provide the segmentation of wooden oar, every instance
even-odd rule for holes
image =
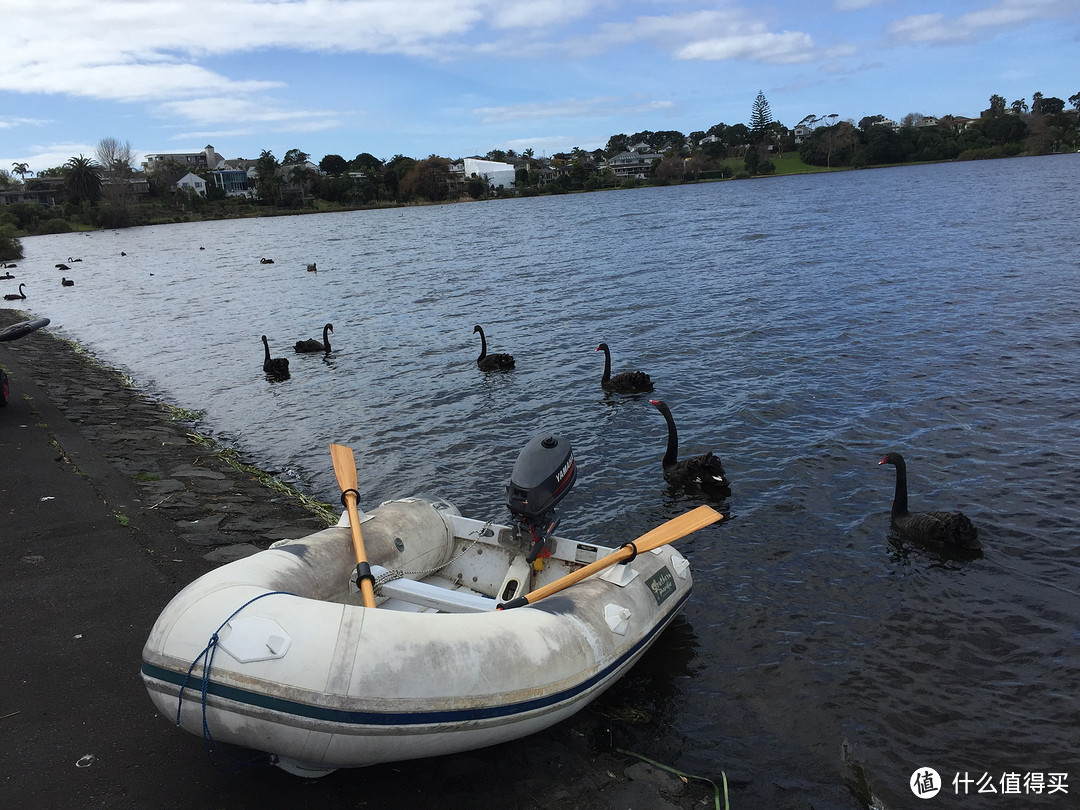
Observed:
[[[364,546],[357,505],[359,493],[357,489],[358,481],[354,452],[350,447],[331,443],[330,448],[336,477],[342,492],[342,500],[348,512],[353,545],[357,563],[357,583],[360,588],[364,606],[370,608],[376,607],[371,573]]]
[[[640,553],[655,549],[722,519],[723,515],[706,505],[702,505],[655,528],[614,552],[544,586],[499,605],[499,609],[519,607],[530,604],[561,591],[602,570],[624,560],[628,560]]]

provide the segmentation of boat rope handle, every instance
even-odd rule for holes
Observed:
[[[235,616],[252,603],[267,596],[278,595],[296,596],[287,591],[270,591],[252,598],[239,607],[224,621],[212,635],[203,651],[192,661],[178,694],[176,725],[180,725],[181,714],[184,692],[196,666],[201,659],[205,661],[201,678],[202,725],[204,743],[210,763],[219,771],[224,771],[212,757],[215,749],[234,765],[228,770],[235,771],[242,767],[264,763],[266,755],[260,754],[248,760],[235,759],[218,746],[209,729],[207,718],[207,703],[213,659],[219,642],[219,633]]]
[[[433,568],[414,572],[408,572],[397,569],[388,569],[386,574],[373,579],[373,584],[377,596],[382,594],[378,590],[382,584],[400,578],[412,578],[421,579],[437,572],[448,566],[471,550],[485,533],[489,530],[494,521],[488,520],[486,524],[477,532],[474,540],[459,553],[445,562]]]

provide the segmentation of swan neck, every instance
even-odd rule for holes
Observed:
[[[486,350],[486,338],[483,330],[481,328],[479,332],[481,340],[481,351],[477,361],[484,359],[487,353]]]
[[[896,465],[896,478],[892,514],[897,515],[906,514],[908,510],[907,485],[906,474],[906,466],[903,461],[899,461]]]
[[[608,347],[605,345],[603,349],[605,360],[604,370],[603,374],[602,381],[606,382],[610,380],[611,361],[610,354]]]
[[[668,438],[666,450],[663,460],[663,466],[669,466],[675,464],[677,460],[678,444],[678,440],[677,429],[673,418],[669,412],[665,412],[664,417],[668,427]]]

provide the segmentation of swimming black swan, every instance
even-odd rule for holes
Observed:
[[[317,272],[317,267],[316,263],[311,263],[307,265],[307,270],[310,272]]]
[[[264,358],[263,369],[266,373],[279,376],[284,376],[289,374],[289,360],[286,358],[271,358],[267,337],[263,334],[262,339],[265,353]]]
[[[63,263],[59,263],[54,266],[58,269],[65,270],[69,270],[71,269],[67,264]]]
[[[27,298],[23,292],[24,283],[20,283],[17,294],[6,294],[4,297],[5,300],[23,300]]]
[[[486,338],[483,330],[480,325],[475,325],[473,333],[479,333],[481,338],[482,345],[481,352],[476,361],[479,368],[484,371],[503,370],[509,370],[515,368],[515,361],[512,355],[505,353],[496,353],[489,355],[487,353]]]
[[[66,279],[66,277],[62,277],[62,286],[69,287],[74,286],[75,283],[74,280]]]
[[[322,342],[316,339],[308,339],[295,342],[294,350],[299,353],[323,352],[330,353],[331,347],[328,337],[328,332],[333,332],[333,325],[328,323],[324,326],[323,333],[323,338]]]
[[[260,259],[260,263],[263,264],[273,264],[274,260],[270,258],[266,258],[264,257]]]
[[[9,280],[14,278],[15,276],[9,272],[5,272],[5,274],[4,275],[0,275],[0,280]]]
[[[730,494],[730,483],[720,460],[710,451],[703,455],[693,456],[682,459],[677,459],[678,445],[677,429],[669,408],[664,401],[650,400],[651,404],[656,407],[665,418],[668,429],[668,439],[666,451],[662,463],[664,475],[671,483],[680,484],[691,490],[698,490],[707,495],[726,496]]]
[[[938,544],[966,550],[976,550],[981,549],[977,530],[968,517],[960,512],[932,511],[926,512],[908,512],[906,464],[902,456],[895,452],[890,452],[878,463],[893,465],[896,469],[895,493],[891,511],[891,525],[901,538],[917,542]]]
[[[601,384],[604,389],[622,393],[638,393],[652,391],[654,386],[648,374],[640,371],[634,371],[622,372],[612,377],[610,373],[611,367],[610,351],[608,345],[602,342],[595,351],[603,351],[605,356],[605,365]]]

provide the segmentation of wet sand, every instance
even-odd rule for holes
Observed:
[[[612,719],[620,710],[604,697],[577,716],[541,734],[503,746],[453,756],[336,772],[318,780],[300,779],[268,766],[214,767],[200,739],[180,730],[154,710],[139,677],[141,647],[158,613],[179,589],[207,570],[283,538],[303,536],[327,524],[295,499],[268,487],[261,478],[230,465],[219,448],[190,440],[196,428],[46,328],[16,341],[0,344],[0,363],[10,374],[10,402],[0,410],[0,629],[7,648],[0,669],[6,687],[0,700],[0,725],[4,754],[0,791],[6,807],[99,806],[113,808],[433,808],[656,809],[714,806],[713,789],[707,783],[686,780],[622,752],[650,733],[636,721]],[[29,316],[16,310],[0,309],[0,329]],[[250,753],[229,748],[235,758]]]

